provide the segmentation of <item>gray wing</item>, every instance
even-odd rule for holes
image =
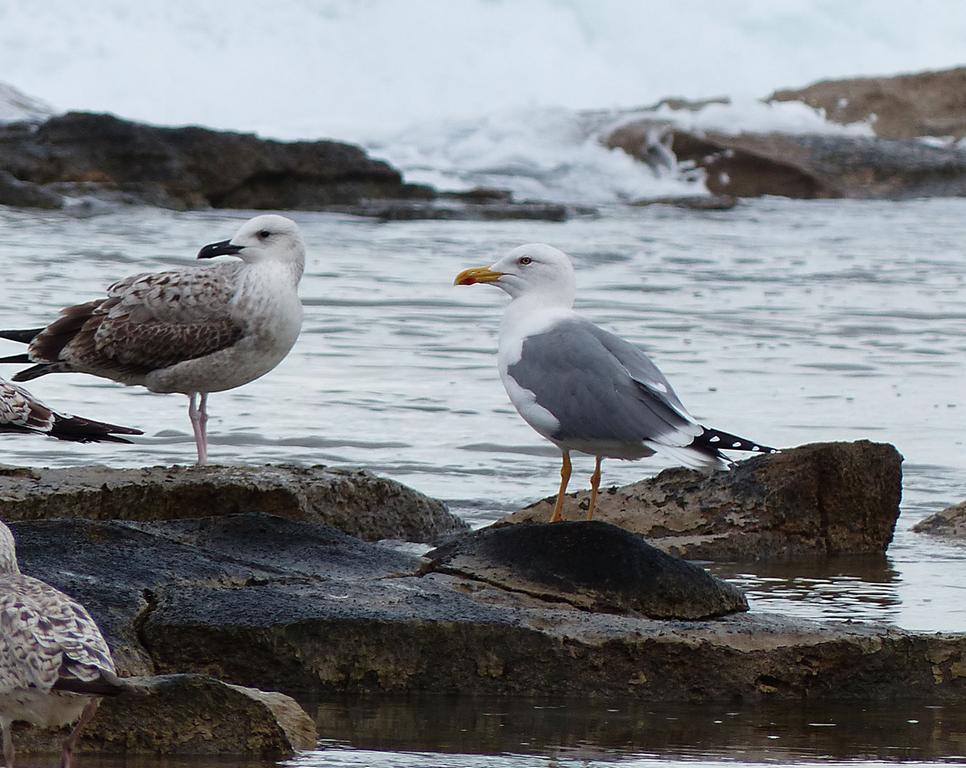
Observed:
[[[508,366],[508,374],[522,387],[533,392],[537,403],[555,416],[559,423],[558,432],[552,436],[560,440],[596,440],[638,444],[647,440],[670,446],[687,446],[702,430],[688,413],[661,372],[637,347],[583,319],[570,319],[556,324],[543,333],[527,337],[523,342],[520,361]]]
[[[21,688],[34,688],[44,691],[72,682],[91,683],[105,676],[116,680],[116,670],[107,644],[89,613],[78,603],[42,581],[18,574],[0,577],[0,692]]]
[[[31,395],[28,391],[1,378],[0,379],[0,427],[10,427],[18,430],[23,429],[49,433],[54,424],[55,415],[53,411]]]
[[[28,350],[31,360],[38,363],[65,364],[56,370],[83,370],[94,372],[144,373],[188,360],[199,358],[230,346],[244,335],[244,328],[232,317],[231,302],[237,289],[238,262],[131,276],[110,286],[107,297],[63,310],[60,318],[35,337]]]

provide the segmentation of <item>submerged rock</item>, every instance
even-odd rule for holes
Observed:
[[[442,535],[468,529],[466,522],[447,511],[444,504],[396,482],[359,469],[283,466],[180,466],[121,469],[97,466],[50,469],[0,469],[0,518],[4,521],[61,517],[78,517],[146,521],[259,512],[292,519],[322,522],[367,540],[392,539],[431,543]]]
[[[892,445],[861,442],[811,444],[741,461],[731,470],[709,474],[682,468],[668,469],[656,476],[621,488],[614,487],[601,491],[595,518],[640,534],[660,550],[689,559],[738,561],[884,552],[891,540],[898,515],[901,496],[901,456]],[[503,519],[507,522],[547,521],[550,516],[554,499],[549,497]],[[583,519],[589,500],[588,491],[568,495],[562,512],[567,519]]]
[[[266,759],[286,757],[315,747],[317,736],[313,721],[293,699],[283,694],[227,684],[203,675],[186,674],[126,679],[130,690],[121,695],[103,699],[95,718],[82,733],[79,751],[103,754],[242,755]],[[29,729],[19,730],[14,743],[19,753],[59,752],[61,743],[69,729]]]
[[[966,500],[927,517],[915,525],[912,530],[918,533],[923,533],[940,536],[966,539]]]
[[[606,523],[593,521],[518,525],[487,528],[467,534],[428,553],[428,570],[455,574],[546,600],[559,600],[590,611],[630,612],[654,618],[703,619],[749,609],[744,596],[737,588],[711,575],[697,566],[666,554],[644,542],[640,537]]]
[[[376,218],[382,221],[439,220],[461,220],[480,221],[513,220],[566,221],[573,213],[586,214],[594,213],[592,208],[574,208],[555,203],[523,201],[519,202],[503,201],[469,202],[461,200],[417,201],[391,201],[367,201],[349,206],[331,206],[328,210],[352,215]]]
[[[321,525],[252,514],[229,517],[149,523],[73,520],[16,522],[12,527],[21,544],[20,567],[83,600],[113,648],[133,642],[139,650],[123,657],[141,659],[153,674],[192,672],[213,675],[230,683],[307,697],[364,692],[400,692],[614,696],[650,701],[883,700],[897,698],[959,702],[966,693],[966,636],[911,632],[873,624],[806,621],[746,612],[707,621],[656,620],[629,614],[601,613],[560,600],[558,595],[522,592],[455,573],[423,572],[420,559],[355,539]],[[598,552],[601,562],[610,562],[611,550]]]
[[[655,205],[666,205],[678,208],[697,211],[725,211],[733,209],[738,203],[738,198],[732,195],[686,195],[680,196],[650,198],[634,201],[633,205],[640,207]]]

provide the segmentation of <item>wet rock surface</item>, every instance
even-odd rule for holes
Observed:
[[[612,487],[601,492],[595,518],[643,535],[649,543],[666,552],[691,559],[744,561],[884,552],[891,540],[900,509],[902,457],[892,445],[861,442],[811,444],[741,461],[731,470],[708,474],[682,468],[667,469],[654,477],[620,488]],[[554,499],[549,497],[503,519],[507,522],[548,521]],[[567,520],[584,519],[589,501],[588,490],[568,495],[562,512]]]
[[[298,520],[318,521],[366,540],[393,539],[431,543],[443,535],[468,529],[466,523],[446,510],[443,504],[399,483],[362,470],[277,465],[273,466],[179,466],[120,469],[98,466],[51,469],[0,469],[0,518],[6,521],[66,517],[147,521],[260,512]]]
[[[427,554],[428,570],[454,574],[550,601],[562,601],[589,611],[633,613],[653,618],[702,619],[748,610],[747,602],[740,590],[688,562],[668,555],[649,545],[638,536],[609,524],[592,521],[551,524],[525,524],[486,528],[463,536]]]
[[[155,677],[132,678],[127,681],[130,691],[116,697],[103,699],[94,720],[83,730],[79,751],[104,754],[243,755],[264,758],[278,758],[315,747],[317,737],[314,722],[293,699],[282,694],[227,684],[203,675],[186,674]],[[69,729],[20,728],[14,742],[19,753],[58,752]]]
[[[692,132],[675,127],[671,122],[644,117],[624,123],[604,138],[606,146],[622,149],[638,159],[648,163],[655,138],[668,135],[670,148],[678,162],[705,170],[708,190],[715,196],[753,197],[771,195],[808,199],[819,198],[902,199],[917,197],[966,195],[966,149],[906,140],[892,140],[855,136],[817,134]]]
[[[627,696],[640,701],[877,700],[904,698],[952,701],[966,694],[966,636],[911,632],[868,624],[810,622],[751,612],[698,621],[648,619],[632,613],[599,612],[546,596],[510,589],[456,573],[428,572],[420,559],[353,538],[318,524],[252,514],[229,517],[147,523],[79,520],[25,521],[12,524],[21,545],[20,563],[25,573],[41,577],[82,600],[101,625],[112,648],[135,647],[117,654],[122,673],[131,674],[133,663],[155,675],[189,672],[212,675],[233,684],[282,691],[298,698],[368,692]],[[610,563],[611,550],[598,553]]]
[[[915,525],[913,529],[915,532],[966,540],[966,501],[965,501],[929,516]]]

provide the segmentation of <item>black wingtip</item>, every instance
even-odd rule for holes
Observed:
[[[138,429],[101,422],[75,416],[63,416],[56,414],[49,434],[59,439],[78,442],[110,442],[127,443],[131,442],[120,435],[144,435],[143,431]]]
[[[29,343],[45,329],[43,328],[37,328],[33,329],[9,330],[0,330],[0,338],[22,343]]]
[[[17,382],[26,382],[56,371],[56,364],[48,364],[44,363],[31,366],[31,367],[18,372],[12,377],[12,381]]]
[[[0,364],[22,364],[31,362],[27,353],[20,353],[22,354],[13,355],[0,358]]]
[[[779,453],[778,449],[743,438],[733,434],[707,427],[702,425],[704,432],[695,438],[692,445],[696,445],[718,451],[739,451],[766,454]]]

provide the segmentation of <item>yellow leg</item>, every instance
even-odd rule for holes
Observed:
[[[559,522],[563,519],[561,513],[564,498],[571,474],[572,468],[569,451],[564,450],[562,453],[561,481],[558,494],[550,522]]]
[[[601,472],[602,456],[596,456],[595,470],[591,477],[591,495],[588,509],[587,520],[592,520],[596,505],[601,477]]]

